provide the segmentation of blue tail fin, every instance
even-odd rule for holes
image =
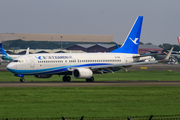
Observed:
[[[7,55],[7,54],[2,46],[2,43],[0,43],[0,54],[3,55]]]
[[[143,20],[143,16],[139,16],[136,20],[127,37],[125,41],[121,47],[116,49],[116,50],[110,52],[113,53],[125,53],[136,54],[138,53],[139,41],[140,41],[141,29]]]

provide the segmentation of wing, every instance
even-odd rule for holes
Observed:
[[[101,74],[109,72],[114,73],[114,71],[116,71],[122,69],[126,71],[128,71],[126,69],[127,67],[131,67],[133,65],[149,64],[154,64],[159,62],[157,61],[153,61],[149,62],[139,62],[125,63],[118,64],[112,65],[107,65],[93,66],[88,66],[82,68],[87,68],[90,69],[95,73],[103,73]],[[75,69],[77,68],[81,68],[83,67],[77,67],[79,66],[75,67],[68,68],[68,71],[72,71],[71,72]]]
[[[159,62],[157,61],[153,61],[149,62],[136,62],[130,63],[120,64],[112,65],[98,66],[94,66],[89,68],[93,71],[99,71],[100,69],[100,73],[104,73],[101,71],[107,71],[113,73],[113,71],[120,70],[118,69],[122,69],[126,71],[127,71],[126,68],[128,67],[132,67],[130,66],[135,65],[150,64],[154,64]]]
[[[172,52],[173,48],[171,48],[170,52],[169,52],[164,60],[158,61],[152,61],[144,62],[146,61],[141,61],[137,62],[139,61],[129,63],[125,63],[117,64],[111,65],[113,64],[109,65],[106,65],[92,66],[91,65],[83,67],[82,66],[78,66],[67,68],[69,69],[67,70],[72,72],[74,69],[79,68],[86,68],[90,69],[94,72],[97,73],[112,72],[121,69],[127,70],[125,68],[129,67],[133,65],[137,65],[148,64],[154,64],[159,62],[163,62],[168,60]],[[153,56],[151,55],[141,55],[139,56],[133,56],[133,58],[138,58],[148,56]]]

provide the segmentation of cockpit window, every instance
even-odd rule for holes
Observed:
[[[13,62],[18,62],[18,60],[13,60]]]
[[[23,60],[13,60],[13,62],[20,62],[21,63],[25,61]]]
[[[21,63],[25,61],[23,60],[19,60],[20,63],[21,61]]]

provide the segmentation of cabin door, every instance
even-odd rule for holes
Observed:
[[[127,62],[128,62],[127,57],[128,56],[124,55],[124,61]]]
[[[29,56],[30,63],[30,67],[33,68],[35,67],[35,62],[33,58],[31,57],[33,56]]]

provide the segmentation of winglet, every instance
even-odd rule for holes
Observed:
[[[173,46],[167,55],[165,59],[158,61],[160,62],[164,62],[168,60],[171,54],[174,47]]]
[[[29,46],[26,51],[26,55],[29,54]]]
[[[127,37],[125,41],[122,46],[122,47],[116,49],[116,50],[110,52],[113,53],[122,53],[137,54],[138,52],[138,50],[140,38],[142,25],[143,20],[143,16],[138,16],[136,20]]]

